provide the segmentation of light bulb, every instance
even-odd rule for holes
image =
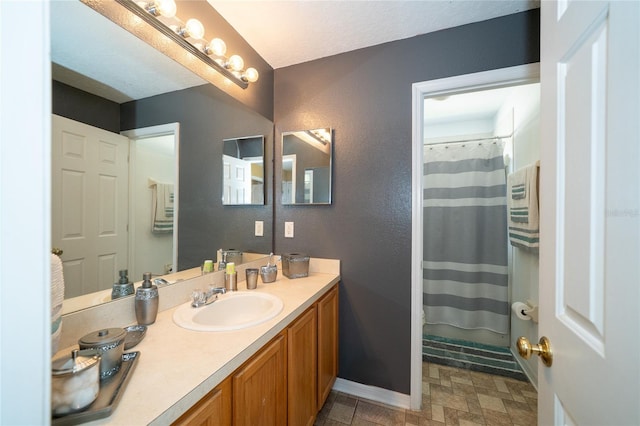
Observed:
[[[157,0],[156,3],[158,11],[161,15],[167,18],[173,18],[176,13],[177,7],[174,0]]]
[[[167,18],[172,18],[175,16],[177,7],[174,0],[157,0],[151,2],[146,5],[145,9],[151,14],[156,17],[160,15]]]
[[[243,79],[251,83],[255,82],[257,81],[259,77],[259,73],[258,72],[255,68],[251,67],[244,72]]]
[[[242,70],[244,66],[244,62],[242,58],[238,55],[233,55],[229,58],[228,63],[228,68],[230,68],[235,71],[240,71]]]
[[[222,39],[218,38],[214,38],[209,44],[207,48],[207,54],[213,54],[217,56],[224,56],[226,52],[226,45],[224,41]]]
[[[200,21],[194,18],[192,18],[186,21],[185,28],[186,32],[185,36],[190,37],[197,39],[202,39],[204,36],[204,27]]]

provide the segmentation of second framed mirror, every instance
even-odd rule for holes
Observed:
[[[333,133],[331,127],[282,133],[282,205],[313,205],[332,204],[332,173],[333,151]]]
[[[223,140],[223,205],[263,205],[265,200],[264,171],[264,136],[251,136],[227,139]]]

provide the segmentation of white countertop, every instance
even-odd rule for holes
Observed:
[[[282,299],[284,306],[282,311],[274,318],[266,322],[243,330],[224,332],[200,332],[183,329],[174,323],[172,317],[176,307],[159,312],[155,323],[148,327],[144,340],[128,352],[139,351],[140,355],[135,369],[116,409],[110,417],[88,423],[92,425],[143,425],[147,424],[166,425],[175,420],[235,370],[317,300],[340,279],[339,273],[316,272],[312,270],[307,278],[288,279],[278,270],[278,278],[275,283],[264,284],[259,280],[257,290],[246,290],[245,281],[238,284],[239,291],[263,292],[272,294]]]

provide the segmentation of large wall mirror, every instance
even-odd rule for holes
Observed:
[[[218,188],[222,188],[222,165],[212,158],[220,159],[224,149],[223,139],[229,135],[263,135],[263,155],[271,162],[273,146],[273,123],[214,86],[209,84],[79,1],[64,1],[51,3],[53,113],[126,140],[120,133],[133,132],[128,143],[137,143],[136,164],[145,166],[144,173],[136,167],[128,175],[140,177],[140,190],[148,199],[135,195],[133,212],[120,201],[118,205],[100,204],[100,212],[112,212],[111,216],[127,233],[128,243],[102,257],[103,265],[96,277],[89,277],[81,266],[73,272],[84,285],[86,293],[74,298],[83,300],[65,304],[79,309],[112,300],[104,295],[118,279],[118,269],[128,268],[128,260],[134,252],[139,261],[150,252],[139,248],[130,225],[134,215],[150,216],[147,206],[151,204],[152,188],[164,188],[155,195],[169,203],[174,194],[173,216],[179,218],[170,232],[152,232],[151,224],[134,228],[147,234],[147,240],[167,242],[168,246],[157,265],[143,267],[160,276],[171,268],[177,272],[200,266],[204,259],[215,259],[219,249],[235,248],[249,255],[244,259],[254,260],[256,254],[272,252],[272,209],[263,204],[260,208],[236,209],[231,216],[225,212]],[[149,133],[138,137],[134,130],[160,128],[156,145]],[[264,237],[253,236],[254,220],[264,220]],[[124,200],[131,199],[133,183],[128,181],[116,190],[125,193]],[[62,246],[62,262],[74,263],[73,251]],[[160,162],[158,152],[148,154],[159,147],[171,154],[166,164]],[[272,202],[270,187],[263,190],[263,203]],[[136,82],[150,80],[154,87],[139,88]],[[82,217],[69,222],[82,231]],[[140,281],[140,274],[130,273],[130,281]],[[52,199],[52,205],[63,203],[62,199]],[[118,79],[127,89],[117,89]],[[267,167],[262,173],[273,173]],[[266,186],[271,181],[263,177]],[[154,261],[160,256],[151,255]],[[168,167],[173,162],[176,168]]]
[[[222,169],[223,173],[223,195],[222,200],[224,205],[244,205],[249,204],[260,205],[264,204],[265,197],[264,172],[264,136],[252,136],[227,139],[223,141]]]
[[[331,128],[321,128],[289,132],[282,133],[282,204],[286,205],[299,204],[305,205],[322,204],[331,204],[332,191],[333,134]]]

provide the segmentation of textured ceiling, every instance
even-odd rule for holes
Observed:
[[[245,39],[269,64],[275,69],[361,48],[411,37],[447,28],[490,19],[539,7],[539,0],[395,0],[377,1],[355,0],[344,1],[327,0],[249,1],[227,0],[207,0]]]
[[[540,6],[538,0],[487,0],[371,1],[361,0],[327,1],[323,0],[307,1],[296,0],[282,1],[208,0],[274,69],[365,47],[518,12]],[[53,75],[55,79],[119,103],[200,85],[206,82],[78,1],[54,0],[51,4],[51,28]]]

